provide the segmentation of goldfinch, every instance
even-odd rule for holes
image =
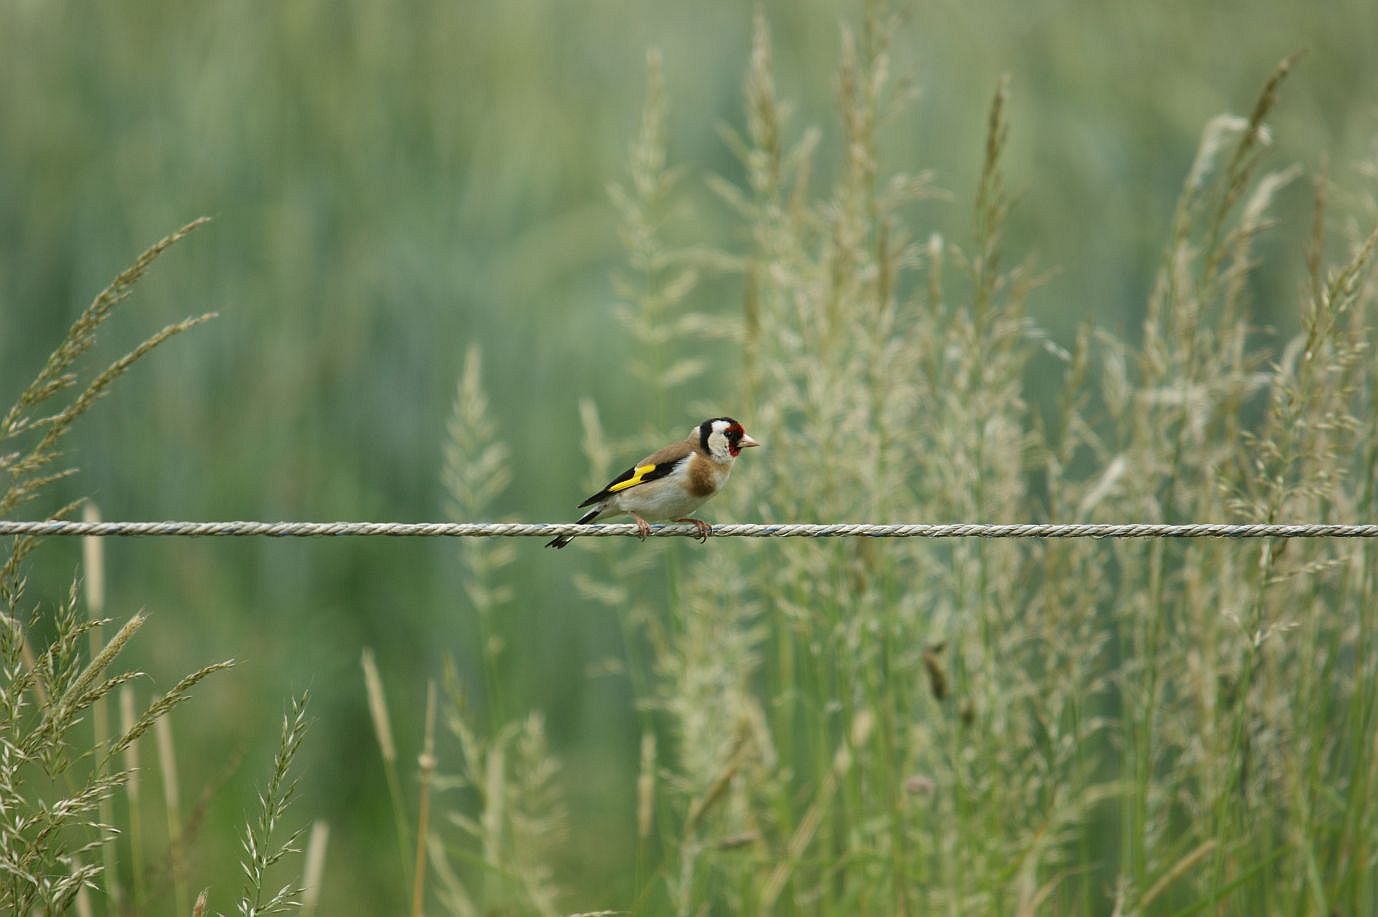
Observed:
[[[601,518],[625,513],[632,515],[643,539],[651,532],[648,520],[671,520],[690,523],[697,527],[701,541],[706,540],[711,525],[688,516],[720,490],[728,479],[735,460],[743,449],[761,445],[747,434],[740,423],[727,416],[707,420],[692,429],[688,437],[650,454],[578,506],[590,508],[576,523],[589,524]],[[548,542],[547,547],[564,548],[574,537],[563,534]]]

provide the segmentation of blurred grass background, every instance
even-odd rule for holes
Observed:
[[[108,358],[157,325],[213,308],[222,316],[142,365],[75,434],[73,494],[92,494],[107,519],[439,519],[445,511],[440,476],[445,429],[466,347],[481,344],[494,428],[513,449],[513,481],[496,514],[530,520],[563,520],[587,483],[576,400],[589,396],[616,437],[651,428],[675,435],[699,418],[685,405],[656,416],[623,370],[632,343],[616,317],[609,274],[623,260],[606,185],[623,178],[644,92],[646,49],[661,49],[670,99],[670,159],[691,169],[671,238],[711,239],[731,224],[697,177],[741,172],[715,128],[739,123],[752,10],[744,3],[256,3],[201,5],[128,0],[113,4],[8,2],[0,20],[0,392],[18,391],[83,304],[146,244],[201,213],[215,218],[140,284],[129,316],[102,341]],[[991,90],[1001,72],[1012,78],[1010,184],[1020,195],[1006,239],[1056,272],[1029,302],[1030,314],[1064,346],[1083,319],[1134,338],[1178,191],[1204,122],[1222,110],[1243,113],[1274,63],[1297,48],[1310,49],[1273,119],[1277,162],[1329,163],[1341,181],[1375,133],[1378,9],[1367,1],[1101,4],[1041,1],[914,4],[895,43],[896,68],[923,90],[915,115],[886,129],[892,165],[933,170],[956,203],[925,203],[920,223],[964,241]],[[398,866],[385,846],[392,825],[358,669],[361,648],[376,647],[408,761],[419,746],[425,680],[450,653],[475,691],[478,627],[459,582],[457,546],[437,541],[211,541],[109,542],[110,614],[152,611],[139,662],[159,689],[193,665],[232,655],[244,664],[208,687],[194,714],[176,716],[185,787],[202,787],[236,750],[266,761],[287,695],[310,687],[317,720],[303,753],[308,779],[297,814],[333,824],[324,913],[388,913],[399,899]],[[520,595],[500,624],[508,648],[504,692],[541,711],[570,783],[585,787],[571,821],[596,843],[571,844],[563,868],[595,902],[626,887],[638,726],[625,682],[589,671],[623,649],[619,621],[572,595],[569,577],[586,559],[519,544]],[[857,14],[851,2],[764,3],[774,31],[777,84],[801,105],[798,123],[831,123],[839,20]],[[246,767],[215,800],[211,833],[192,855],[191,876],[228,875],[257,770]],[[1254,321],[1290,330],[1301,259],[1266,238]],[[63,593],[80,549],[74,541],[44,547],[32,594]],[[733,345],[721,344],[701,396],[734,413]],[[742,290],[722,282],[692,306],[707,312],[739,310]],[[1305,214],[1309,193],[1297,182],[1277,204],[1283,217]],[[740,518],[746,503],[729,492],[713,515]]]

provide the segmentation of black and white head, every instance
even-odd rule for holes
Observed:
[[[697,431],[700,447],[705,454],[719,462],[730,462],[736,458],[744,448],[759,446],[761,444],[749,436],[740,423],[730,417],[720,417],[707,420],[698,426]]]

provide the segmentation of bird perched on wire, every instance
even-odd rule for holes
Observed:
[[[649,520],[671,520],[693,524],[698,530],[701,541],[705,541],[711,525],[688,516],[720,490],[728,479],[735,460],[743,449],[761,445],[748,435],[740,423],[729,417],[707,419],[691,430],[688,437],[650,454],[578,506],[590,508],[576,523],[589,524],[601,518],[625,513],[631,515],[643,540],[650,532]],[[547,547],[564,548],[574,536],[562,535],[547,543]]]

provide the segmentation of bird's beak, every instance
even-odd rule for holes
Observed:
[[[737,444],[739,448],[756,447],[762,445],[757,441],[753,439],[748,435],[743,434]]]

